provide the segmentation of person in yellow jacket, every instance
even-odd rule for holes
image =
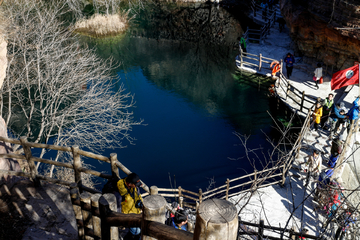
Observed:
[[[141,195],[139,191],[139,187],[141,186],[141,182],[139,176],[135,173],[130,173],[125,179],[121,179],[117,182],[117,186],[119,193],[120,197],[118,196],[118,209],[119,212],[126,214],[134,213],[135,214],[140,214],[142,210],[143,206],[143,201]],[[141,231],[137,226],[133,228],[129,228],[129,232],[128,235],[135,236],[139,236]],[[129,238],[132,239],[134,238]]]
[[[314,128],[315,131],[318,131],[318,127],[320,124],[323,111],[322,106],[320,102],[317,102],[315,108],[314,112],[313,112]]]

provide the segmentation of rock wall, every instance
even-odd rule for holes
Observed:
[[[290,30],[291,36],[295,44],[296,54],[304,56],[304,62],[311,63],[322,62],[330,68],[327,68],[328,73],[353,66],[354,62],[360,60],[360,29],[355,29],[360,27],[360,2],[355,0],[342,1],[338,0],[280,0],[280,8]]]
[[[233,46],[237,42],[237,37],[239,37],[243,31],[239,22],[226,10],[212,4],[207,4],[199,3],[195,4],[181,3],[172,4],[166,3],[149,3],[147,8],[143,9],[139,14],[145,19],[135,28],[133,28],[132,35],[150,38],[159,39],[182,40],[204,44],[229,45]]]

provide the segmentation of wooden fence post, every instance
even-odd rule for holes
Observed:
[[[202,190],[200,187],[199,192],[199,204],[203,203],[202,202]]]
[[[116,212],[117,208],[116,198],[114,194],[108,193],[109,194],[104,194],[99,200],[99,206],[101,221],[101,230],[102,240],[109,240],[118,239],[118,227],[110,227],[109,223],[108,225],[106,219],[106,218],[109,212],[114,211],[112,212]]]
[[[259,57],[259,71],[261,71],[262,61],[262,55],[260,52]]]
[[[287,166],[286,168],[287,163],[284,163],[283,167],[282,178],[281,186],[284,186],[285,184],[286,178]]]
[[[199,211],[197,211],[197,215],[194,234],[194,240],[218,239],[225,240],[236,240],[238,231],[238,217],[236,208],[234,204],[228,201],[221,199],[209,199],[200,204]]]
[[[146,228],[144,224],[144,220],[147,220],[161,223],[165,223],[165,216],[167,209],[167,202],[164,197],[163,197],[159,195],[150,195],[146,197],[145,197],[143,201],[144,206],[143,210],[142,237],[143,240],[155,240],[155,238],[146,235],[146,232],[144,232]],[[157,189],[157,187],[153,185],[150,189],[154,187]]]
[[[243,65],[243,52],[241,46],[239,47],[240,49],[240,66],[242,69]]]
[[[304,100],[305,95],[305,91],[303,91],[302,94],[301,102],[300,107],[300,112],[302,112]]]
[[[87,192],[84,192],[80,194],[81,209],[85,231],[85,239],[88,240],[92,240],[93,238],[89,236],[88,235],[88,230],[93,230],[92,223],[91,204],[91,194]]]
[[[156,186],[151,186],[150,189],[150,195],[158,195],[158,187]]]
[[[31,179],[33,180],[35,187],[40,186],[40,181],[37,177],[37,170],[35,164],[35,163],[32,159],[31,147],[27,146],[27,137],[23,136],[20,139],[21,144],[24,150],[25,156],[29,166]]]
[[[70,187],[70,192],[71,200],[74,212],[77,225],[78,229],[78,235],[79,239],[84,239],[85,237],[84,227],[82,214],[81,210],[80,195],[79,190],[77,186],[77,184],[73,183]]]
[[[112,174],[113,178],[117,178],[120,179],[119,171],[116,163],[117,161],[117,154],[115,153],[111,153],[110,155],[110,159]]]
[[[287,98],[289,94],[290,90],[290,85],[289,81],[285,81],[287,82],[287,87],[285,100],[287,100]]]
[[[99,200],[102,195],[98,193],[96,194],[92,194],[91,199],[91,205],[92,221],[93,225],[94,237],[98,239],[101,239],[101,222],[99,208]]]
[[[75,183],[76,183],[80,191],[81,193],[82,191],[81,186],[82,188],[81,172],[80,170],[82,166],[81,159],[79,153],[78,154],[79,147],[75,145],[75,146],[70,147],[72,148],[73,158],[73,163],[75,179]]]
[[[259,224],[258,231],[258,238],[259,240],[263,240],[264,225],[264,220],[261,219]]]
[[[179,203],[180,207],[183,207],[183,203],[182,190],[181,186],[179,186],[178,189]]]
[[[229,190],[229,186],[230,182],[228,178],[227,177],[226,186],[227,184],[226,189],[226,198],[224,199],[228,200]]]

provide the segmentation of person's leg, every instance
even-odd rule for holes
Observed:
[[[315,132],[316,131],[318,131],[318,126],[319,124],[315,122],[314,125]]]
[[[293,69],[293,67],[288,68],[290,69],[289,74],[289,79],[291,77]]]
[[[286,67],[287,73],[287,77],[289,80],[290,76],[290,71],[291,71],[289,67]]]
[[[336,134],[338,130],[340,125],[343,121],[340,119],[339,118],[336,122],[334,130],[333,129],[334,134]]]
[[[321,118],[321,126],[324,130],[326,125],[326,124],[329,118],[328,114],[327,114]]]

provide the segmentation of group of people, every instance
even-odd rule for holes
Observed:
[[[120,179],[113,179],[108,182],[104,187],[102,193],[112,193],[115,195],[117,203],[117,212],[125,214],[141,214],[143,207],[143,200],[141,196],[139,188],[142,184],[139,176],[135,173],[130,173],[126,178]],[[174,214],[171,214],[166,223],[167,224],[181,230],[187,230],[187,225],[188,217],[186,211],[185,211],[179,207],[177,207]],[[137,227],[133,227],[129,228],[121,228],[120,233],[124,240],[136,239],[140,239],[141,228]]]
[[[360,110],[359,103],[359,96],[354,100],[352,106],[349,110],[345,108],[344,103],[334,103],[334,96],[331,92],[324,100],[318,99],[312,114],[313,120],[313,127],[312,131],[319,131],[319,128],[329,131],[329,137],[332,139],[329,158],[327,162],[327,168],[323,170],[322,165],[323,160],[320,151],[315,148],[307,158],[307,161],[303,164],[307,165],[304,170],[307,174],[307,184],[310,178],[313,178],[317,183],[315,191],[315,199],[326,213],[328,218],[333,218],[336,213],[338,217],[343,211],[342,206],[345,206],[345,199],[340,184],[335,180],[331,180],[338,159],[343,150],[343,146],[345,138],[344,132],[338,134],[339,127],[347,125],[347,133],[349,133],[351,124],[358,119]]]
[[[312,115],[313,119],[313,127],[312,131],[319,131],[319,127],[330,132],[329,136],[332,140],[330,155],[327,166],[330,168],[334,168],[336,164],[338,158],[342,151],[343,144],[345,139],[344,134],[338,134],[340,126],[346,127],[345,126],[347,123],[347,132],[349,132],[351,124],[358,118],[359,113],[360,109],[359,104],[359,96],[354,100],[353,105],[351,109],[347,111],[343,103],[339,104],[334,104],[334,96],[331,92],[326,99],[325,97],[324,101],[319,101],[315,104],[315,108]],[[310,171],[312,176],[315,178],[320,174],[321,170],[322,160],[318,150],[314,150],[312,154],[308,156],[308,160],[306,163],[307,166],[306,171]]]

